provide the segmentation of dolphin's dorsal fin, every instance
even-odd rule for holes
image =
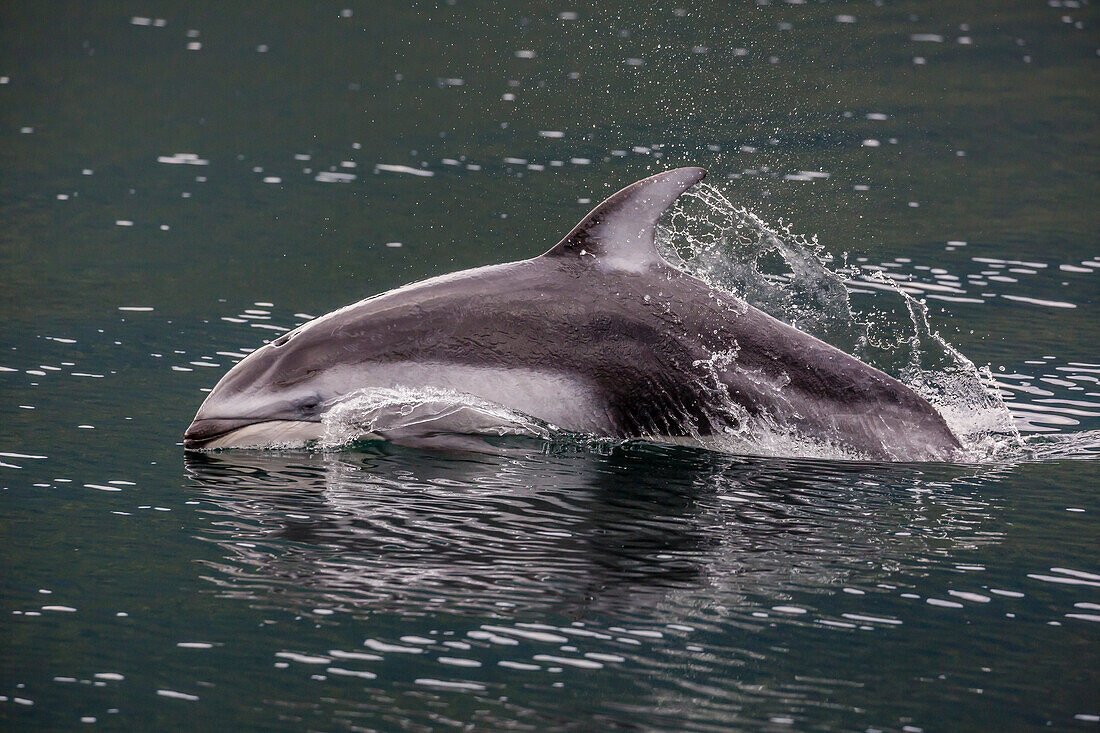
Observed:
[[[619,191],[598,205],[563,239],[546,253],[543,257],[593,257],[598,262],[614,268],[638,270],[661,260],[654,243],[654,231],[657,221],[679,196],[701,180],[707,174],[704,169],[696,167],[684,167],[655,175],[636,182]]]

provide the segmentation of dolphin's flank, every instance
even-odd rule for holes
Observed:
[[[654,247],[654,225],[678,197],[706,175],[701,168],[680,168],[637,181],[601,203],[545,254],[528,260],[461,271],[401,287],[322,316],[252,352],[225,375],[206,398],[183,438],[186,449],[257,446],[316,439],[323,434],[322,417],[342,399],[359,390],[415,388],[446,390],[524,413],[563,429],[603,436],[666,438],[748,430],[759,424],[835,445],[873,460],[945,460],[961,447],[933,406],[898,380],[667,264]],[[423,429],[376,437],[429,445],[439,433],[462,428],[439,416],[419,422]]]

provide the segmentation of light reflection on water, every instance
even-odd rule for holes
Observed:
[[[290,612],[324,625],[352,625],[366,635],[360,646],[333,649],[301,644],[274,652],[273,663],[287,673],[344,687],[349,681],[396,695],[387,712],[417,718],[420,697],[464,691],[490,706],[482,725],[521,715],[555,719],[561,674],[610,676],[607,683],[624,691],[588,711],[620,722],[645,724],[655,703],[668,724],[719,728],[747,704],[783,712],[819,710],[795,718],[815,720],[833,706],[851,711],[854,699],[832,702],[835,689],[857,690],[868,684],[861,672],[814,680],[776,635],[796,634],[799,657],[836,643],[833,633],[896,634],[901,627],[937,626],[939,609],[1015,608],[1014,597],[993,595],[970,556],[999,544],[1000,499],[983,497],[979,487],[994,482],[1001,470],[741,459],[695,451],[626,444],[605,455],[580,453],[458,458],[383,446],[331,455],[228,452],[187,456],[191,492],[205,503],[200,537],[221,547],[222,559],[206,564],[211,593],[265,610]],[[316,703],[330,712],[364,710],[362,695]],[[516,684],[529,689],[522,699],[500,707]],[[690,700],[705,689],[709,702],[699,707]]]
[[[298,579],[277,594],[285,601],[308,589],[354,609],[421,607],[426,603],[491,610],[501,602],[524,608],[649,607],[649,593],[702,583],[728,594],[755,599],[745,607],[765,607],[789,588],[834,581],[862,563],[884,564],[892,553],[928,554],[922,538],[940,536],[966,544],[976,538],[951,531],[976,523],[988,506],[983,500],[949,495],[938,505],[935,489],[953,485],[953,481],[927,483],[924,468],[804,462],[767,462],[637,444],[618,447],[608,455],[569,452],[516,459],[408,453],[378,445],[372,453],[259,455],[228,453],[188,456],[188,468],[204,496],[224,509],[210,537],[238,555],[239,565],[221,568],[232,577],[247,581],[251,569],[262,569],[268,580]],[[280,543],[274,556],[264,552],[264,542]]]

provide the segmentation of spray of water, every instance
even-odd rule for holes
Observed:
[[[988,370],[981,370],[929,325],[927,307],[876,271],[868,274],[835,261],[814,238],[797,234],[787,224],[771,225],[744,207],[735,206],[718,188],[703,183],[685,194],[667,218],[658,235],[658,245],[668,260],[714,287],[734,293],[760,309],[846,351],[896,377],[927,399],[944,417],[972,460],[990,460],[1018,453],[1023,442]],[[850,285],[865,294],[858,308],[853,302]],[[870,282],[875,288],[857,288]]]
[[[358,390],[344,397],[326,412],[323,421],[325,431],[319,446],[329,450],[342,448],[360,439],[383,439],[395,442],[413,442],[424,445],[441,444],[442,436],[488,437],[519,436],[547,441],[559,432],[554,426],[519,412],[469,394],[444,389],[422,388],[382,388]]]

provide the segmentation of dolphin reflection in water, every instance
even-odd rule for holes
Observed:
[[[896,379],[668,264],[653,244],[657,221],[682,193],[705,177],[702,168],[671,170],[634,183],[601,203],[545,254],[532,259],[472,269],[417,282],[355,303],[309,322],[249,354],[217,382],[184,435],[185,449],[273,446],[322,438],[325,416],[350,397],[368,390],[435,389],[532,417],[563,430],[599,436],[673,441],[765,429],[842,448],[848,455],[877,460],[949,460],[962,447],[939,413],[923,398]],[[444,438],[487,428],[484,408],[472,422],[469,411],[426,404],[398,430],[375,429],[370,436],[423,447],[455,445]]]
[[[451,612],[458,608],[491,614],[586,615],[610,609],[666,613],[669,618],[687,617],[708,606],[725,606],[749,623],[752,611],[789,600],[794,589],[814,595],[844,582],[908,584],[928,573],[927,556],[937,552],[949,557],[1001,541],[998,532],[978,532],[998,507],[981,492],[999,469],[946,465],[928,466],[742,457],[684,447],[626,443],[606,453],[531,453],[525,457],[473,454],[463,457],[376,442],[341,452],[190,452],[184,458],[191,493],[203,502],[199,535],[225,550],[212,578],[223,593],[300,613],[333,604],[360,611],[421,615],[438,599]]]

